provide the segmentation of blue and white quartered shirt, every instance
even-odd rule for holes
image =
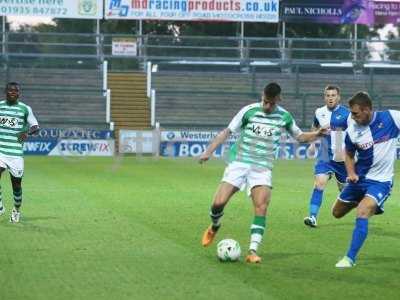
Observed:
[[[343,158],[342,152],[344,149],[344,132],[347,128],[351,117],[349,109],[346,107],[341,105],[337,105],[335,109],[331,110],[325,105],[325,106],[318,108],[315,112],[314,121],[313,123],[314,127],[330,127],[330,134],[325,136],[321,140],[321,145],[318,151],[318,160],[328,161],[335,160],[333,161],[343,162],[344,156]]]
[[[357,175],[362,178],[383,182],[392,181],[394,170],[394,163],[396,155],[397,143],[397,139],[400,133],[400,111],[392,110],[374,112],[373,117],[369,125],[363,126],[358,125],[354,120],[351,121],[346,132],[345,143],[346,151],[357,154],[357,161],[355,165]]]

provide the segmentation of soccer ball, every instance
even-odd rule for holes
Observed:
[[[232,239],[223,239],[218,243],[217,248],[217,254],[218,258],[222,261],[237,261],[240,257],[241,253],[241,249],[239,243],[236,241]]]

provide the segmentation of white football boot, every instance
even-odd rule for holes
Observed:
[[[355,266],[355,264],[353,260],[346,256],[343,257],[343,258],[336,263],[335,267],[338,268],[350,268],[354,266]]]
[[[20,213],[21,212],[17,211],[14,207],[11,213],[10,220],[11,223],[18,223],[20,220]]]
[[[316,216],[309,216],[305,218],[304,219],[304,224],[306,225],[314,228],[317,227],[317,221],[315,217]]]

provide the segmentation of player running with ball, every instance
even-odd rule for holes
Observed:
[[[271,196],[272,180],[271,172],[281,136],[285,130],[299,142],[311,142],[327,133],[327,129],[321,128],[313,132],[302,132],[297,126],[291,114],[277,104],[281,99],[281,87],[276,83],[270,83],[264,89],[261,102],[248,105],[241,109],[231,122],[228,127],[219,133],[206,150],[200,157],[200,163],[207,161],[218,146],[222,144],[233,133],[240,133],[239,138],[230,150],[230,163],[226,168],[221,182],[214,197],[210,212],[211,224],[203,234],[202,245],[209,246],[213,241],[222,223],[220,223],[224,208],[233,195],[242,187],[246,185],[250,193],[254,208],[254,218],[250,230],[250,242],[249,251],[246,261],[250,263],[261,263],[261,258],[257,253],[259,245],[261,244],[266,225],[266,215]]]

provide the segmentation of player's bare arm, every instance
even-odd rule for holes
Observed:
[[[30,127],[28,131],[20,133],[18,137],[18,141],[21,142],[25,141],[28,137],[29,135],[33,135],[37,133],[38,133],[39,129],[40,129],[38,125],[33,125],[35,126]]]
[[[204,153],[202,153],[199,159],[199,163],[202,163],[208,161],[211,156],[218,146],[225,142],[229,136],[230,136],[231,132],[229,128],[226,128],[220,132],[214,139],[208,147]]]
[[[356,183],[359,179],[359,177],[355,171],[355,164],[354,153],[347,151],[345,151],[345,164],[348,176],[347,177],[347,181],[349,182]]]
[[[307,147],[307,152],[309,156],[313,156],[315,155],[316,147],[315,143],[314,142],[310,142],[310,144],[308,148]],[[309,131],[313,132],[319,129],[319,127],[313,126],[311,126],[311,130]]]
[[[302,133],[296,137],[296,140],[299,142],[312,142],[323,136],[328,134],[329,132],[329,128],[325,127],[326,128],[323,128],[322,127],[315,130],[316,131],[304,132]]]

